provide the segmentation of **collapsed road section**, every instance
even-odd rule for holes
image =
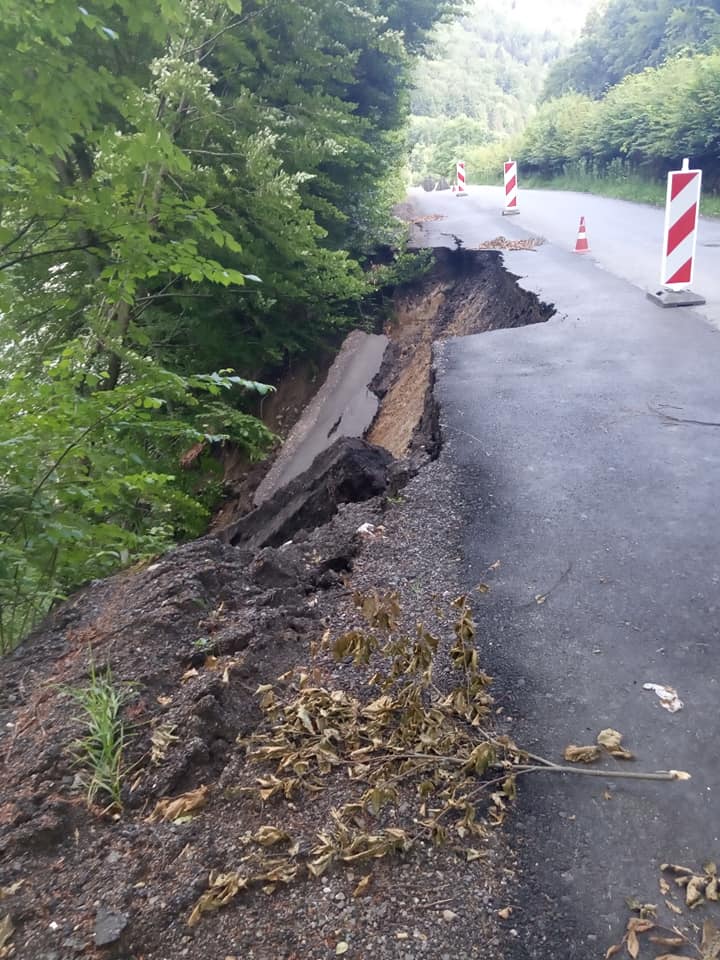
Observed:
[[[368,688],[353,664],[316,653],[319,639],[359,635],[358,597],[394,594],[390,609],[411,637],[420,621],[441,640],[436,681],[451,685],[447,653],[453,641],[452,621],[437,612],[458,590],[455,568],[459,519],[440,493],[446,486],[431,388],[432,339],[545,320],[551,309],[516,288],[494,253],[438,251],[436,264],[420,283],[397,291],[395,313],[385,332],[389,342],[370,386],[380,405],[367,439],[331,435],[309,468],[219,533],[185,545],[143,567],[91,585],[61,605],[21,648],[0,663],[0,713],[5,735],[0,823],[1,883],[14,919],[17,956],[51,959],[103,947],[109,957],[242,956],[254,960],[309,960],[342,953],[391,960],[413,956],[477,960],[502,953],[496,913],[505,909],[513,864],[498,832],[482,826],[482,805],[472,846],[461,823],[453,841],[436,847],[419,838],[413,842],[416,792],[381,797],[354,820],[357,863],[329,855],[327,872],[316,880],[306,866],[322,835],[340,843],[333,811],[344,807],[348,782],[345,769],[304,791],[275,795],[280,770],[248,766],[248,737],[274,735],[270,693],[281,698],[299,667],[310,669],[314,685],[331,690],[334,703],[367,699]],[[89,690],[119,697],[123,727],[120,763],[98,792],[89,793],[82,746],[88,735],[78,697]],[[276,845],[267,855],[255,837]],[[295,776],[303,777],[304,761],[296,760]]]

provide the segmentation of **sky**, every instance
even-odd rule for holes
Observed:
[[[581,29],[588,13],[594,6],[598,5],[599,0],[508,0],[508,7],[529,28],[540,31],[551,29],[556,32],[577,36]]]

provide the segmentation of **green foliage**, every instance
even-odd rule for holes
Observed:
[[[93,805],[100,795],[117,812],[121,809],[121,794],[123,775],[123,755],[126,744],[126,728],[122,716],[122,710],[133,695],[130,686],[115,684],[109,667],[102,675],[97,673],[92,664],[89,680],[84,687],[68,690],[69,695],[80,709],[81,715],[76,719],[82,728],[82,734],[73,744],[71,749],[85,786],[88,805]]]
[[[410,174],[414,183],[420,183],[423,178],[454,175],[454,163],[465,158],[471,178],[470,157],[493,142],[516,136],[534,113],[536,100],[550,64],[570,48],[567,22],[587,8],[587,0],[556,3],[556,20],[549,16],[540,20],[532,0],[515,0],[511,8],[502,0],[474,0],[455,23],[438,28],[428,58],[420,62],[415,71],[415,87],[412,94],[412,116],[409,134]]]
[[[520,158],[528,172],[552,177],[562,174],[589,174],[595,177],[609,176],[614,182],[639,173],[646,178],[664,178],[667,169],[679,164],[684,156],[691,156],[693,163],[705,169],[707,186],[717,188],[720,178],[720,165],[717,158],[720,144],[720,57],[719,53],[672,59],[659,68],[649,68],[638,74],[629,76],[610,90],[603,99],[594,101],[579,94],[572,94],[544,103],[526,130],[520,150]]]
[[[373,272],[373,283],[379,288],[394,287],[416,281],[430,270],[434,263],[434,256],[432,250],[423,250],[416,252],[403,252],[396,255],[392,263],[376,267]]]
[[[412,114],[425,117],[446,118],[466,117],[478,121],[482,128],[496,137],[519,131],[530,114],[549,65],[567,49],[565,41],[554,31],[532,28],[524,24],[518,15],[508,12],[508,5],[500,0],[477,0],[457,22],[438,30],[431,57],[420,62],[415,72],[415,89],[412,96]]]
[[[552,177],[529,175],[523,181],[524,187],[591,193],[596,195],[628,200],[663,207],[666,201],[666,182],[662,180],[650,180],[631,169],[627,163],[616,161],[601,172],[596,170],[589,164],[568,165],[562,175]],[[704,193],[702,200],[702,210],[705,215],[720,216],[720,197],[716,194]]]
[[[481,121],[465,117],[455,117],[447,119],[437,119],[429,117],[412,117],[409,134],[411,147],[410,158],[410,166],[414,179],[418,182],[429,173],[441,176],[454,176],[455,164],[460,159],[465,159],[468,144],[479,145],[487,143],[491,137],[486,127]]]
[[[50,354],[39,371],[28,364],[11,372],[0,369],[0,446],[3,456],[0,478],[0,512],[4,521],[0,536],[0,649],[9,650],[58,597],[93,577],[103,576],[134,559],[159,553],[178,539],[200,534],[208,518],[208,507],[216,485],[212,472],[196,477],[179,470],[179,458],[185,448],[202,439],[230,439],[250,449],[261,450],[271,437],[260,422],[214,400],[200,402],[203,397],[255,386],[229,374],[186,378],[158,367],[150,360],[125,351],[123,362],[133,376],[111,389],[101,389],[109,374],[87,371],[87,342],[74,340]]]
[[[716,0],[693,0],[680,4],[675,0],[611,0],[610,4],[595,11],[589,16],[581,37],[569,55],[554,65],[547,79],[544,97],[552,99],[574,91],[597,98],[628,75],[638,73],[648,67],[658,66],[670,57],[681,54],[709,52],[720,44],[720,2]]]
[[[504,181],[504,162],[510,157],[517,157],[520,138],[516,137],[506,140],[500,141],[484,146],[470,146],[466,152],[466,167],[469,179],[471,183],[502,185]]]
[[[260,457],[273,437],[252,414],[252,397],[265,389],[260,382],[272,367],[362,318],[361,300],[373,291],[359,260],[394,235],[389,209],[399,184],[412,57],[424,48],[432,24],[455,9],[455,0],[374,0],[361,6],[325,0],[97,0],[83,6],[72,0],[37,3],[6,0],[0,30],[0,435],[0,649],[10,649],[52,602],[83,582],[201,531],[219,487],[208,456],[193,473],[178,470],[179,456],[193,443],[233,440],[250,459]]]

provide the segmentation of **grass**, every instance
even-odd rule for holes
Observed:
[[[121,810],[121,795],[123,768],[123,755],[126,744],[126,728],[121,715],[123,708],[132,696],[129,687],[115,685],[109,666],[103,674],[98,674],[92,663],[89,681],[86,686],[68,691],[71,697],[79,707],[82,713],[76,718],[83,728],[83,735],[73,743],[72,750],[75,761],[82,769],[88,805],[92,805],[101,794],[110,800],[109,808]]]
[[[531,176],[523,178],[522,187],[530,188],[585,192],[601,196],[648,204],[664,208],[666,200],[666,184],[645,179],[637,175],[630,174],[619,177],[605,176],[589,173],[572,173],[549,178]],[[704,193],[701,199],[701,214],[708,216],[720,216],[720,195]]]

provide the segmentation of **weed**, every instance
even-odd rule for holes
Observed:
[[[123,755],[127,740],[125,724],[121,716],[123,708],[133,694],[128,685],[117,685],[114,681],[109,667],[102,673],[96,672],[95,665],[91,662],[89,682],[82,688],[68,690],[69,694],[82,711],[77,718],[85,733],[72,744],[72,751],[76,764],[81,767],[88,805],[92,805],[100,794],[110,799],[109,808],[121,809],[121,792],[123,769]]]
[[[211,638],[205,636],[196,638],[193,642],[193,648],[200,653],[209,653],[213,651],[215,644]]]

